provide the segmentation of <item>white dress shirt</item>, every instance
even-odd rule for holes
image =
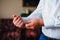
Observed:
[[[49,37],[53,38],[60,39],[60,0],[40,0],[39,4],[38,4],[37,8],[33,13],[32,11],[31,15],[26,18],[23,18],[24,22],[28,22],[26,21],[36,18],[43,18],[44,23],[44,27],[42,27],[42,30],[43,34]]]

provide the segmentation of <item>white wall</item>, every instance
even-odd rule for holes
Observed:
[[[19,0],[2,0],[0,6],[1,6],[0,9],[1,7],[0,18],[12,18],[12,16],[13,14],[20,15],[21,5],[20,3],[22,2]]]

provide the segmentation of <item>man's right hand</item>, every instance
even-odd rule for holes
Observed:
[[[13,23],[16,27],[21,28],[25,25],[24,24],[22,17],[14,15],[13,16]]]

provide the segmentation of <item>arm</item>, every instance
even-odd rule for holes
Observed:
[[[38,19],[42,18],[42,13],[41,15],[42,11],[42,1],[40,1],[38,5],[36,10],[35,11],[31,13],[32,14],[27,17],[28,18],[23,18],[24,22],[25,22],[34,18],[40,18]]]
[[[38,6],[36,10],[32,13],[31,14],[31,15],[25,18],[22,18],[18,16],[13,17],[13,21],[14,25],[18,26],[16,27],[21,27],[25,25],[25,23],[26,23],[30,20],[34,18],[34,19],[37,18],[39,19],[42,18],[42,13],[41,15],[42,11],[42,1],[40,1]]]
[[[51,4],[48,9],[51,8],[50,10],[47,10],[48,13],[43,14],[43,19],[41,18],[40,19],[35,18],[35,19],[31,20],[26,24],[26,27],[31,27],[31,28],[37,27],[39,23],[40,28],[42,26],[46,27],[46,28],[59,28],[60,27],[60,2],[59,1],[58,2],[57,1],[53,1],[52,4],[50,3]],[[52,5],[54,5],[52,6]],[[48,2],[49,3],[49,2]],[[57,3],[56,2],[57,2]],[[47,7],[46,8],[47,8]],[[48,14],[49,13],[49,14]]]
[[[59,1],[55,0],[57,1],[53,1],[49,4],[51,4],[49,7],[50,9],[48,13],[50,14],[45,15],[47,14],[43,14],[44,16],[43,15],[44,26],[47,28],[52,28],[56,27],[59,28],[60,26],[60,0]],[[53,5],[53,6],[52,7],[52,5]]]

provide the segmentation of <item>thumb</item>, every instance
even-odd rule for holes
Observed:
[[[31,25],[31,21],[28,21],[25,26],[28,27]]]
[[[25,26],[27,29],[33,29],[34,31],[34,26],[32,25],[32,21],[31,20],[27,22]]]

